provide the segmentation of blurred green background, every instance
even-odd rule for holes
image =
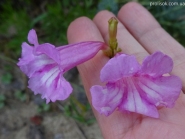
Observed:
[[[71,21],[78,17],[82,16],[86,16],[92,18],[99,11],[104,9],[108,9],[116,14],[123,5],[129,1],[127,0],[71,0],[73,1],[65,0],[1,0],[0,3],[0,51],[5,56],[14,60],[20,55],[21,47],[20,47],[22,42],[27,41],[27,37],[28,31],[32,28],[36,29],[40,43],[45,42],[49,42],[53,44],[58,45],[67,44],[66,36],[66,32],[67,28]],[[176,39],[183,45],[185,45],[185,6],[150,6],[150,2],[146,0],[136,0],[148,9],[164,28],[166,30]],[[163,3],[163,0],[159,1]]]
[[[22,42],[27,41],[27,35],[29,30],[33,28],[37,31],[38,37],[40,43],[47,42],[51,43],[57,46],[67,44],[66,32],[68,26],[72,21],[78,17],[82,16],[86,16],[92,19],[93,17],[98,11],[106,9],[111,11],[117,15],[119,9],[126,3],[130,1],[126,0],[1,0],[0,3],[0,57],[1,61],[6,61],[14,63],[13,66],[17,67],[15,64],[20,56]],[[150,6],[150,1],[146,0],[135,0],[147,8],[158,21],[165,30],[184,46],[185,46],[185,6]],[[77,106],[83,111],[87,111],[90,109],[90,105],[85,105],[72,97],[69,102],[63,109],[66,114],[80,121],[85,122],[85,120],[82,113],[78,111]],[[10,84],[13,78],[12,71],[12,65],[8,65],[3,67],[4,71],[7,71],[1,77],[2,83],[6,84]],[[23,102],[27,99],[25,88],[21,90],[25,90],[21,92],[19,88],[14,94],[17,99]],[[0,109],[6,105],[6,95],[0,93]],[[39,105],[39,111],[48,111],[51,107],[43,103]],[[179,2],[183,2],[182,0],[177,1]],[[164,2],[163,0],[159,2]],[[164,0],[167,2],[169,0]],[[75,88],[79,88],[78,86]]]

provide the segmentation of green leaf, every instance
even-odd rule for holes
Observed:
[[[4,102],[6,98],[3,94],[0,94],[0,102]]]
[[[20,91],[16,91],[14,95],[17,99],[23,102],[27,99],[27,94],[24,93]]]
[[[10,84],[11,82],[13,77],[11,73],[6,73],[2,75],[1,80],[4,84]]]
[[[42,108],[43,108],[43,112],[44,110],[45,112],[50,110],[50,105],[48,104],[43,103]]]
[[[0,102],[0,109],[4,107],[5,106],[4,102]]]

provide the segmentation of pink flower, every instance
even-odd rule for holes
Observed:
[[[175,102],[179,96],[182,86],[181,80],[177,77],[172,75],[170,77],[169,75],[163,76],[163,74],[171,72],[173,66],[173,62],[171,58],[161,52],[157,52],[145,58],[142,65],[139,64],[134,56],[122,54],[118,54],[107,62],[107,64],[102,68],[100,77],[102,82],[106,82],[106,86],[102,86],[96,85],[91,88],[92,102],[93,106],[98,112],[107,116],[111,114],[117,107],[119,111],[127,111],[139,113],[151,117],[158,118],[159,116],[158,112],[156,107],[160,106],[173,107]]]
[[[67,98],[71,94],[72,90],[72,88],[70,84],[64,79],[63,74],[67,71],[75,66],[84,62],[95,56],[97,52],[101,49],[104,44],[103,42],[83,42],[64,46],[58,47],[57,48],[53,45],[48,43],[40,44],[38,42],[37,36],[35,30],[30,30],[28,34],[28,39],[29,43],[34,45],[33,47],[28,44],[25,41],[22,45],[22,58],[20,58],[18,64],[17,64],[24,73],[30,78],[28,84],[29,84],[29,88],[35,93],[33,94],[41,94],[42,98],[46,98],[48,104],[50,100],[53,102],[57,100],[63,100]]]

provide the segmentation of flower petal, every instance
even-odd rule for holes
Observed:
[[[27,49],[23,49],[23,52],[21,53],[25,53],[24,55],[28,54],[26,55],[30,57],[31,57],[27,63],[23,62],[22,58],[20,61],[22,62],[18,63],[18,64],[23,72],[28,76],[31,77],[35,72],[40,70],[44,70],[44,67],[48,65],[54,64],[59,66],[60,70],[63,71],[60,67],[60,58],[59,53],[55,48],[54,46],[48,43],[40,45],[38,45],[37,48],[33,49],[35,50],[35,54],[37,54],[38,55],[34,55],[31,53],[29,53],[34,51],[29,50],[34,47],[26,46]],[[22,63],[22,65],[19,64]],[[25,45],[24,46],[25,48]],[[32,56],[29,56],[30,55]]]
[[[82,42],[59,47],[57,49],[60,53],[60,57],[61,59],[60,64],[62,68],[65,72],[66,71],[90,59],[95,56],[98,51],[104,47],[105,43],[101,42],[91,41],[87,42]]]
[[[41,55],[37,56],[36,56],[34,60],[32,60],[29,64],[25,65],[24,64],[25,69],[27,69],[26,75],[29,77],[32,77],[30,76],[34,75],[35,72],[40,72],[47,69],[49,67],[54,66],[52,65],[56,66],[58,64],[56,63],[52,60],[52,59],[48,57],[44,54]]]
[[[94,107],[98,112],[107,116],[111,114],[116,108],[119,104],[121,102],[124,91],[122,84],[114,84],[110,83],[105,86],[107,87],[104,87],[97,85],[94,86],[90,89],[92,97],[92,104]]]
[[[28,65],[33,59],[34,61],[34,57],[35,57],[32,52],[33,52],[33,47],[32,47],[26,43],[24,42],[22,45],[22,56],[23,57],[19,58],[19,62],[17,64],[20,68],[22,72],[23,72],[28,75],[29,70],[27,66],[25,65]]]
[[[132,76],[133,75],[140,70],[140,66],[135,57],[136,56],[122,54],[118,54],[120,55],[117,55],[108,61],[104,67],[103,67],[101,71],[100,78],[102,82],[113,82],[118,80],[124,77]]]
[[[53,102],[57,100],[63,100],[67,98],[68,98],[72,91],[72,87],[70,85],[62,76],[62,74],[57,66],[52,66],[54,67],[50,67],[46,70],[41,71],[43,72],[38,72],[33,75],[30,79],[28,83],[29,83],[29,88],[36,94],[41,94],[42,96],[42,98],[46,98],[48,104],[51,100]]]
[[[73,89],[72,88],[69,82],[68,82],[64,79],[62,75],[59,75],[55,81],[55,82],[52,83],[50,90],[50,95],[48,100],[47,98],[47,103],[49,102],[49,98],[52,102],[55,102],[57,100],[63,100],[67,99],[72,92]],[[53,91],[54,90],[56,91]]]
[[[138,86],[143,93],[141,94],[145,94],[142,96],[150,103],[156,106],[160,106],[173,107],[175,102],[179,96],[182,88],[182,83],[180,79],[176,76],[168,76],[164,77],[155,78],[145,77],[140,77],[138,80]]]
[[[37,35],[34,29],[31,29],[28,34],[28,40],[30,44],[34,44],[35,47],[36,45],[37,47],[38,43]]]
[[[60,60],[61,62],[60,57],[59,51],[55,48],[55,46],[54,45],[47,43],[46,43],[39,45],[35,50],[35,52],[37,55],[44,54],[55,61],[56,63],[60,64]]]
[[[32,47],[26,43],[24,43],[26,42],[22,43],[22,51],[21,58],[19,58],[19,61],[17,65],[23,65],[28,63],[34,59],[34,56],[32,52],[33,52],[33,47]]]
[[[123,81],[126,87],[125,93],[126,92],[128,92],[124,94],[122,101],[119,106],[119,110],[123,111],[127,110],[127,111],[139,113],[144,115],[156,118],[160,117],[159,116],[158,112],[155,106],[149,103],[143,97],[142,99],[141,92],[135,87],[138,86],[134,83],[134,79],[131,77],[129,77],[123,80]]]
[[[160,52],[155,52],[155,53],[149,56],[147,56],[143,62],[141,69],[141,74],[147,74],[153,77],[158,77],[166,73],[172,72],[171,71],[173,66],[173,62],[171,58],[168,56]]]

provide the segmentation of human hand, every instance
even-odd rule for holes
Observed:
[[[122,7],[119,12],[117,17],[119,21],[118,26],[118,30],[117,35],[118,45],[122,50],[123,53],[135,55],[140,62],[148,55],[158,50],[159,50],[166,54],[172,58],[174,62],[174,67],[171,73],[180,77],[182,81],[183,85],[183,89],[185,92],[185,73],[184,75],[185,67],[185,49],[167,33],[161,28],[159,24],[152,16],[147,10],[137,3],[131,2]],[[160,116],[159,119],[150,118],[136,113],[124,113],[116,111],[107,117],[100,115],[94,108],[93,110],[96,118],[99,124],[102,134],[105,139],[130,139],[134,138],[145,139],[185,139],[185,97],[183,93],[181,93],[174,107],[170,109],[168,108],[161,108],[159,111]],[[68,39],[69,43],[74,43],[84,41],[103,41],[108,43],[108,20],[115,15],[107,11],[101,11],[94,17],[93,21],[85,17],[82,17],[77,19],[71,23],[68,29]],[[78,69],[81,75],[86,92],[88,98],[91,104],[90,87],[94,85],[101,84],[100,77],[100,71],[109,59],[100,51],[94,58],[78,66]]]

